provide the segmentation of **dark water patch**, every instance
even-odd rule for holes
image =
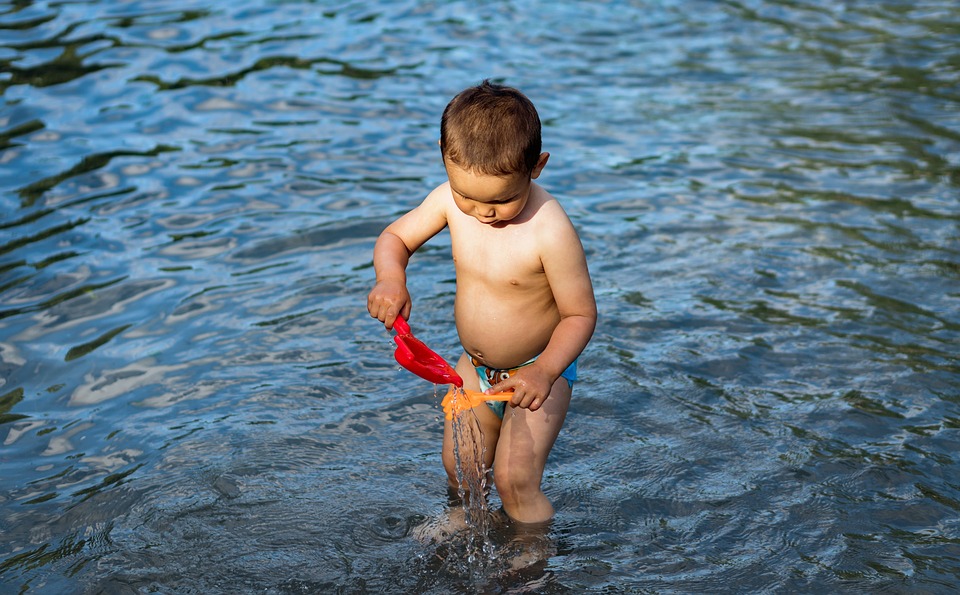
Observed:
[[[7,253],[32,243],[41,241],[51,237],[73,229],[87,223],[89,219],[78,220],[62,224],[42,231],[31,236],[16,238],[5,244],[0,246],[0,255]]]
[[[19,136],[28,135],[43,129],[44,125],[42,121],[38,120],[31,121],[18,124],[6,130],[0,132],[0,150],[6,149],[12,147],[21,146],[11,140]]]
[[[67,353],[65,357],[65,361],[69,361],[87,355],[99,347],[107,343],[116,336],[128,329],[133,325],[127,324],[111,330],[101,335],[93,340],[83,344],[72,347]]]
[[[338,75],[361,79],[375,79],[380,77],[397,75],[399,68],[381,69],[358,67],[347,62],[330,58],[320,58],[308,59],[286,56],[275,56],[261,59],[249,67],[233,73],[221,74],[205,79],[182,78],[172,82],[166,82],[154,75],[143,75],[134,79],[133,82],[149,82],[156,86],[159,91],[167,91],[198,86],[233,86],[244,80],[250,74],[277,68],[284,68],[310,70],[322,75]],[[408,65],[407,69],[416,68]]]
[[[9,423],[23,419],[28,416],[23,415],[11,414],[9,412],[13,407],[23,400],[24,392],[22,387],[18,387],[8,392],[0,397],[0,423]]]
[[[32,306],[24,307],[0,312],[0,317],[14,316],[34,311],[44,310],[58,305],[71,299],[83,296],[101,289],[105,289],[123,281],[123,279],[117,279],[100,284],[91,284],[68,290]],[[69,278],[64,280],[69,283],[75,280]],[[88,299],[88,304],[91,303]]]
[[[343,243],[372,242],[387,224],[380,221],[364,221],[356,223],[339,223],[301,232],[288,238],[275,239],[266,241],[256,246],[235,251],[232,257],[245,260],[260,260],[291,252],[332,247]]]
[[[160,146],[148,151],[143,152],[127,151],[116,151],[108,153],[96,154],[83,157],[78,163],[67,170],[51,177],[40,180],[18,189],[22,207],[31,207],[45,193],[65,181],[84,174],[101,169],[115,159],[125,157],[153,157],[165,152],[176,151],[177,147],[167,146]],[[97,184],[95,181],[92,187],[96,188]]]
[[[59,48],[63,52],[49,61],[33,67],[18,67],[9,62],[5,66],[6,77],[0,78],[0,93],[4,93],[12,86],[26,85],[39,88],[59,85],[94,74],[101,70],[120,67],[121,63],[90,63],[89,58],[100,51],[95,49],[83,54],[84,46],[104,41],[111,45],[111,40],[101,36],[64,40],[72,32],[68,30],[57,35],[54,39],[10,45],[6,46],[14,50],[32,50],[54,48]]]
[[[957,381],[957,163],[955,113],[960,13],[950,2],[915,3],[674,0],[647,5],[537,4],[477,12],[460,5],[263,3],[255,0],[229,5],[114,3],[15,4],[1,9],[0,142],[0,459],[1,591],[222,591],[535,592],[895,591],[948,592],[958,580]],[[488,77],[520,86],[540,108],[550,165],[538,181],[556,194],[581,232],[601,310],[599,330],[583,356],[570,414],[548,464],[544,486],[559,513],[545,536],[520,544],[505,526],[493,532],[500,557],[488,576],[469,573],[462,542],[422,543],[414,529],[442,518],[449,506],[439,454],[439,396],[392,361],[392,337],[366,315],[363,299],[373,280],[370,254],[378,231],[444,179],[436,143],[439,115],[452,93]],[[459,352],[452,318],[455,282],[448,237],[441,236],[414,257],[407,275],[419,327],[449,359]],[[525,552],[544,554],[518,570],[506,567]]]

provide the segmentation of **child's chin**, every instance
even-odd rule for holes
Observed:
[[[501,219],[500,218],[492,220],[476,219],[481,223],[489,226],[498,227],[506,225],[510,223],[511,219]]]

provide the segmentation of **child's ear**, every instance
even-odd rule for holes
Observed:
[[[539,157],[537,164],[531,173],[531,179],[537,179],[548,161],[550,155],[546,152],[542,152]]]

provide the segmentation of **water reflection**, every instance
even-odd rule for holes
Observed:
[[[956,584],[958,379],[958,129],[956,123],[960,14],[954,3],[805,2],[773,0],[467,5],[405,2],[337,5],[243,0],[226,6],[155,2],[15,3],[0,8],[0,481],[0,590],[54,592],[139,590],[629,592],[950,590]],[[493,522],[497,561],[485,574],[469,573],[457,538],[431,545],[415,539],[415,528],[443,516],[448,507],[439,457],[439,397],[392,362],[390,338],[363,313],[373,241],[381,228],[443,178],[436,147],[438,115],[452,93],[489,75],[523,88],[541,109],[551,164],[541,180],[563,200],[584,240],[601,308],[600,327],[582,362],[584,373],[543,482],[559,512],[551,528],[532,536]],[[415,256],[409,273],[416,318],[444,354],[459,349],[450,317],[455,280],[443,237]],[[515,570],[505,562],[531,554],[537,561]]]

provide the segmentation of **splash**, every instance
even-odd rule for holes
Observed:
[[[465,391],[458,387],[453,387],[444,400],[450,399],[454,405],[448,417],[451,421],[456,468],[457,494],[463,512],[466,529],[466,561],[472,573],[482,572],[488,563],[496,560],[496,549],[490,538],[491,513],[488,509],[487,500],[489,489],[489,472],[484,463],[485,448],[484,437],[478,417],[472,407],[462,408],[456,407],[456,401],[467,398]]]

